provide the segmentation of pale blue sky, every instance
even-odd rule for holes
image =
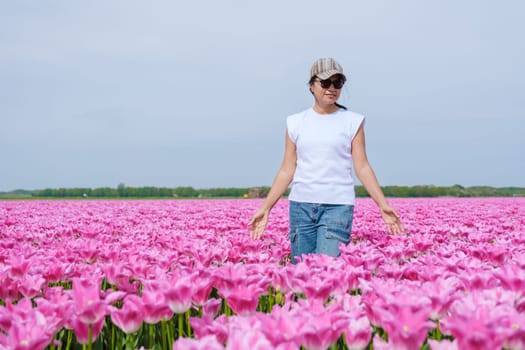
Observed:
[[[286,116],[312,106],[312,98],[306,86],[310,64],[319,57],[335,57],[343,66],[349,79],[340,102],[365,116],[368,157],[382,185],[454,185],[525,186],[525,25],[522,19],[525,7],[524,1],[447,0],[431,1],[410,0],[344,1],[151,1],[0,1],[0,191],[54,187],[116,187],[120,181],[130,186],[192,186],[198,188],[270,185],[283,157]]]

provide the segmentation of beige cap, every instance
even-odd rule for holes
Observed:
[[[344,75],[342,66],[332,58],[321,58],[314,62],[310,70],[310,78],[317,76],[318,78],[323,80],[328,78],[335,74],[340,74]]]

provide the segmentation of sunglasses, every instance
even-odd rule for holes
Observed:
[[[322,80],[318,79],[315,81],[318,81],[323,89],[327,89],[330,88],[331,85],[333,85],[335,89],[341,89],[345,83],[345,79],[339,78],[337,78],[333,80],[329,79]]]

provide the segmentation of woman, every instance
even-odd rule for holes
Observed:
[[[382,217],[390,233],[400,233],[403,228],[396,210],[389,205],[383,194],[374,172],[367,159],[365,147],[364,124],[364,117],[348,110],[337,102],[346,79],[341,66],[333,58],[321,58],[311,66],[309,86],[315,100],[313,107],[287,118],[286,142],[284,159],[266,198],[249,222],[251,238],[260,239],[266,227],[270,211],[292,182],[292,188],[289,196],[290,206],[290,234],[292,263],[303,254],[316,253],[336,256],[340,255],[339,247],[340,243],[349,244],[355,200],[354,185],[352,175],[352,165],[356,175],[379,208]]]

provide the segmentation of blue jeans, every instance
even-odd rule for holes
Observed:
[[[303,254],[318,253],[333,256],[339,256],[340,252],[339,247],[341,243],[345,244],[349,244],[352,225],[354,206],[350,205],[307,203],[290,201],[290,207],[289,211],[290,221],[290,228],[289,237],[291,244],[291,253],[293,265],[297,262],[295,257],[299,257]]]

